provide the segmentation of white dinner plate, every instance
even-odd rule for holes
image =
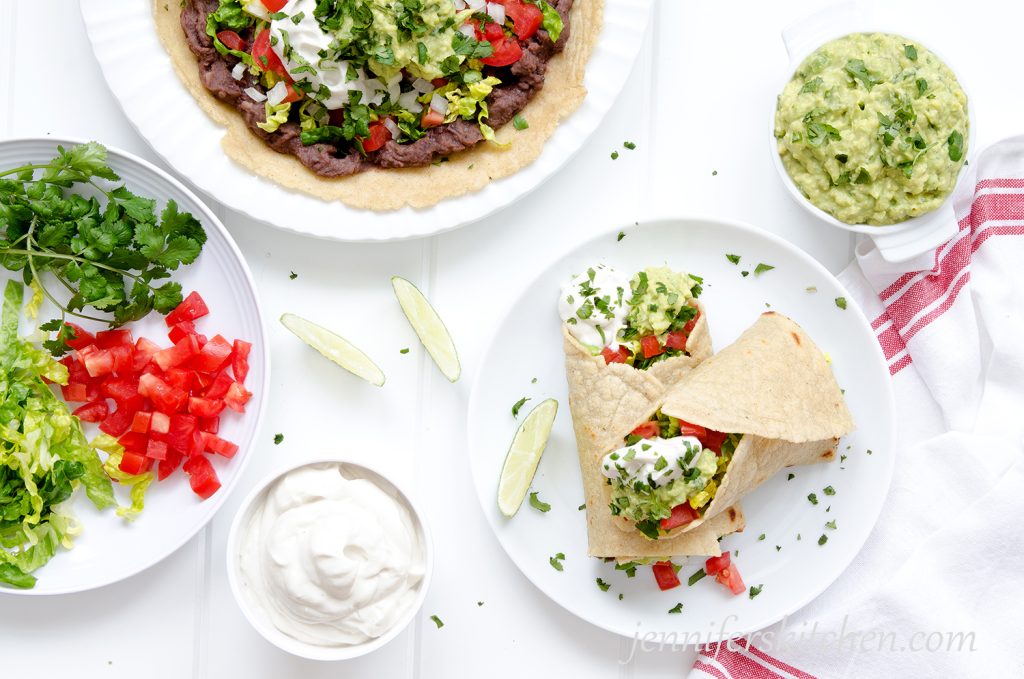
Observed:
[[[871,533],[889,488],[894,459],[893,395],[886,363],[865,317],[851,300],[843,311],[834,300],[848,295],[838,281],[808,255],[771,234],[748,226],[706,219],[675,219],[646,223],[626,230],[621,241],[614,232],[582,244],[543,272],[509,308],[482,363],[471,395],[468,422],[472,472],[483,511],[503,547],[525,576],[560,606],[597,626],[625,636],[669,633],[707,635],[723,626],[732,636],[770,625],[811,601],[841,574]],[[588,558],[583,492],[568,403],[557,296],[564,281],[600,260],[627,273],[659,264],[703,276],[707,316],[716,350],[727,346],[768,307],[795,319],[830,357],[858,428],[841,442],[838,451],[845,460],[795,468],[778,474],[742,500],[747,529],[722,539],[722,549],[739,553],[734,559],[747,586],[764,586],[758,597],[732,596],[710,577],[688,587],[687,578],[705,565],[701,557],[692,557],[680,570],[681,587],[660,592],[649,567],[639,567],[633,579],[600,559]],[[561,407],[532,487],[552,509],[543,514],[525,502],[516,517],[507,520],[497,509],[496,492],[500,469],[517,425],[509,409],[523,396],[531,398],[521,410],[519,419],[544,398],[556,397]],[[549,557],[564,552],[564,572],[550,566]],[[776,268],[758,275],[753,272],[760,262]],[[741,255],[740,264],[731,264],[725,254]],[[597,577],[611,585],[607,592],[597,587]],[[667,612],[681,602],[681,614]],[[823,491],[829,485],[836,491],[831,497]],[[817,506],[806,498],[815,492]],[[825,528],[834,519],[837,529]]]
[[[347,241],[381,241],[427,236],[477,221],[521,198],[540,185],[574,155],[594,131],[620,93],[641,48],[653,0],[605,0],[603,31],[588,63],[584,82],[589,94],[574,113],[561,122],[537,159],[511,176],[488,183],[481,191],[446,200],[430,208],[377,212],[351,208],[339,202],[328,202],[282,188],[235,163],[220,149],[225,130],[207,117],[180,81],[155,32],[151,11],[153,0],[82,0],[81,7],[88,34],[106,80],[134,127],[178,173],[223,204],[254,219],[304,235]]]
[[[128,153],[108,148],[108,163],[131,191],[156,200],[159,211],[170,198],[200,221],[209,237],[199,258],[192,265],[179,268],[171,278],[182,284],[184,294],[198,290],[210,308],[210,315],[195,322],[200,332],[211,336],[218,333],[231,340],[242,339],[252,343],[246,388],[254,393],[243,415],[226,409],[218,435],[240,446],[233,459],[208,455],[223,486],[205,502],[192,492],[186,475],[180,468],[168,479],[150,484],[142,514],[131,524],[117,516],[113,509],[98,511],[79,488],[70,505],[84,529],[71,550],[60,550],[47,564],[33,573],[39,579],[33,589],[21,590],[0,586],[0,594],[45,595],[83,591],[119,581],[154,565],[188,541],[215,515],[243,473],[263,416],[269,382],[270,359],[262,315],[250,271],[234,241],[218,219],[190,190],[158,168]],[[12,168],[28,162],[47,162],[55,156],[58,144],[67,148],[83,140],[73,141],[48,138],[0,141],[0,168]],[[155,312],[140,321],[127,325],[135,337],[144,336],[164,347],[170,345],[163,316]],[[79,324],[91,331],[105,329],[102,324],[85,320]],[[45,304],[40,313],[41,320],[53,318],[53,308]],[[86,435],[90,438],[99,433],[97,425],[85,424]],[[127,493],[115,484],[115,493],[122,504],[126,504]],[[0,284],[13,277],[12,272],[0,268]],[[22,333],[33,329],[23,318]]]

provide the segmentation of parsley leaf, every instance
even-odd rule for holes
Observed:
[[[529,502],[530,506],[544,513],[548,512],[551,508],[550,504],[541,501],[538,497],[538,492],[531,492],[529,495]]]
[[[532,400],[528,397],[523,397],[516,402],[512,407],[511,411],[514,418],[517,417],[519,412],[522,407],[527,401]]]
[[[741,259],[741,255],[731,254],[725,254],[728,261],[735,265],[738,265]]]
[[[815,493],[810,493],[807,497],[807,498],[812,505],[817,505],[818,501],[817,497]]]
[[[435,624],[438,629],[439,629],[444,626],[444,622],[435,614],[436,615],[431,615],[430,618]]]
[[[610,583],[605,582],[599,577],[595,579],[597,585],[602,591],[607,592],[610,587]]]
[[[827,535],[823,534],[819,537],[818,542],[818,546],[823,546],[828,540],[828,539]]]
[[[835,298],[835,303],[837,307],[844,310],[847,309],[847,302],[844,296]]]
[[[749,589],[749,599],[753,599],[760,594],[763,589],[763,584],[756,586],[751,586]]]
[[[680,614],[682,611],[683,605],[681,602],[676,604],[673,608],[669,609],[668,614]]]
[[[555,555],[549,558],[549,563],[555,570],[559,571],[563,571],[563,566],[562,562],[565,558],[565,554],[560,552]]]
[[[756,276],[776,268],[772,265],[764,264],[765,263],[759,263],[755,268],[754,273]]]
[[[284,436],[282,433],[278,433],[273,436],[273,441],[275,445],[279,445],[283,442],[284,438]]]

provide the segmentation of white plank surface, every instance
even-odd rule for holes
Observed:
[[[91,593],[45,599],[0,597],[0,652],[5,676],[30,676],[46,657],[46,674],[115,677],[413,677],[494,676],[681,677],[690,666],[692,650],[646,653],[627,663],[631,643],[579,621],[545,598],[508,561],[480,515],[467,463],[464,416],[477,363],[508,299],[534,274],[589,234],[614,231],[653,214],[710,214],[746,220],[787,237],[837,272],[850,261],[852,240],[810,221],[785,195],[768,161],[766,118],[787,63],[780,30],[822,4],[813,0],[710,2],[660,0],[645,50],[624,93],[590,144],[556,177],[516,206],[473,226],[432,239],[385,245],[352,245],[303,240],[217,208],[252,267],[269,319],[289,310],[322,321],[369,351],[389,376],[380,391],[327,366],[274,323],[270,329],[273,359],[270,411],[245,480],[209,528],[160,565],[129,580]],[[277,651],[249,628],[228,592],[224,560],[227,528],[244,491],[277,465],[324,451],[338,451],[376,463],[416,486],[433,528],[437,557],[434,584],[419,619],[399,638],[372,656],[340,665],[305,662]],[[0,4],[0,133],[8,138],[49,134],[94,139],[160,162],[122,115],[93,59],[76,3],[71,0],[3,0]],[[1024,48],[1014,33],[1022,23],[1018,2],[990,0],[963,3],[915,1],[883,4],[889,21],[940,49],[955,64],[976,104],[979,146],[1019,131],[1024,89],[1017,86]],[[455,386],[440,377],[406,324],[387,284],[392,274],[407,276],[431,297],[455,337],[465,371]],[[435,630],[430,614],[442,616],[446,627]],[[638,143],[635,152],[621,148],[626,139]],[[276,432],[286,435],[282,446],[271,443]]]

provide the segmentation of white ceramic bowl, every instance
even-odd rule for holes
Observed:
[[[884,259],[891,262],[905,261],[933,249],[956,234],[958,227],[953,205],[953,197],[970,174],[962,168],[953,189],[939,208],[920,216],[896,224],[884,226],[844,223],[811,203],[792,180],[782,161],[774,134],[775,124],[776,102],[773,98],[769,119],[769,148],[773,164],[783,184],[793,199],[810,214],[831,226],[855,233],[867,234],[873,239]],[[959,74],[949,61],[926,41],[918,41],[913,35],[892,27],[878,26],[857,14],[854,6],[838,5],[815,14],[785,30],[782,36],[791,59],[784,77],[774,92],[781,93],[803,60],[812,52],[829,41],[851,34],[876,32],[898,34],[926,47],[953,70],[961,87],[967,95],[969,119],[967,161],[973,162],[976,154],[974,148],[976,120],[971,97]]]
[[[233,521],[227,541],[227,570],[231,591],[243,614],[252,626],[268,641],[282,650],[303,658],[325,661],[347,660],[367,654],[385,645],[405,629],[422,606],[432,578],[433,564],[433,549],[430,532],[420,512],[408,493],[378,470],[337,457],[328,456],[300,462],[274,472],[260,481],[244,500]],[[414,602],[385,634],[362,644],[341,646],[323,646],[302,642],[278,629],[252,601],[242,588],[239,567],[239,548],[243,530],[254,509],[266,494],[269,487],[289,472],[300,468],[321,464],[337,464],[356,477],[370,479],[386,491],[392,490],[410,512],[423,546],[424,575],[419,584]]]

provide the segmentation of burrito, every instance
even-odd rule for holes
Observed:
[[[626,534],[641,535],[657,545],[666,540],[670,543],[707,525],[718,525],[715,519],[783,467],[833,460],[838,439],[853,430],[853,420],[825,357],[799,325],[781,314],[770,312],[762,315],[736,342],[692,370],[666,395],[657,411],[637,423],[617,445],[607,448],[600,460],[598,472],[603,478],[609,499],[608,511],[617,527]]]
[[[616,517],[610,513],[611,490],[600,470],[601,457],[619,446],[638,424],[656,414],[673,386],[713,353],[704,308],[697,299],[701,292],[701,278],[662,267],[647,268],[628,278],[605,264],[596,264],[564,285],[558,307],[562,320],[570,405],[586,497],[589,555],[626,562],[666,561],[679,556],[722,554],[717,541],[724,535],[743,529],[745,520],[738,504],[725,510],[701,528],[669,540],[653,541],[634,530],[618,530]]]

